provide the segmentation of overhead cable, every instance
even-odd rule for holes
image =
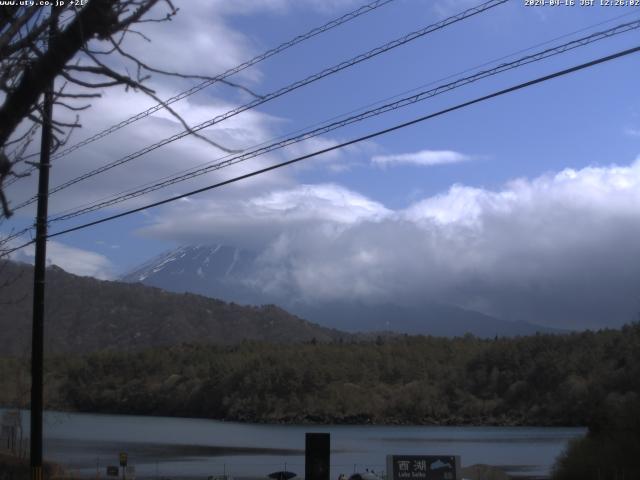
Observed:
[[[370,12],[395,0],[377,0],[358,8],[294,38],[275,47],[210,79],[204,81],[172,97],[97,133],[52,155],[52,161],[63,157],[76,150],[107,136],[164,108],[169,105],[188,97],[208,87],[288,49],[300,43],[350,21],[360,16]],[[28,174],[36,170],[36,165],[24,170],[23,174]],[[18,177],[14,177],[4,186],[8,186],[16,181]],[[39,153],[34,153],[25,158],[39,155]]]
[[[563,76],[639,52],[640,46],[628,49],[540,77],[460,104],[384,129],[308,154],[214,184],[123,212],[97,220],[49,234],[46,238],[52,238],[87,228],[172,202],[259,175],[332,151],[386,134],[455,111],[510,93]],[[34,240],[0,253],[0,259],[18,250],[34,243]]]
[[[104,200],[92,203],[51,218],[50,222],[63,221],[132,199],[189,179],[240,163],[247,160],[329,132],[360,121],[414,104],[480,80],[489,77],[569,51],[626,32],[640,28],[640,20],[636,20],[579,39],[526,56],[511,62],[501,64],[497,66],[434,88],[417,93],[349,117],[301,133],[208,166],[200,167],[179,175],[173,176],[159,182]]]
[[[407,94],[417,92],[426,87],[442,82],[496,63],[554,42],[614,21],[632,15],[637,15],[637,12],[629,12],[613,17],[545,41],[469,68],[464,70],[410,89],[338,115],[333,116],[322,121],[277,136],[247,148],[245,151],[253,150],[270,144],[274,142],[314,128],[354,114],[395,99],[401,98]],[[182,170],[153,181],[124,190],[114,194],[108,195],[94,201],[90,205],[131,193],[164,180],[169,180],[182,174],[186,174],[231,157],[233,152],[195,167]],[[58,216],[74,211],[77,207],[59,211]]]
[[[291,92],[297,89],[331,75],[412,41],[483,12],[507,2],[509,0],[490,0],[480,5],[470,8],[460,13],[411,33],[345,61],[316,73],[273,92],[204,122],[194,127],[190,130],[186,130],[164,139],[110,163],[102,166],[59,185],[49,190],[50,195],[58,192],[87,179],[133,160],[147,153],[206,128],[214,125],[234,116]],[[12,209],[15,211],[33,203],[38,199],[35,195]]]
[[[94,221],[49,234],[47,238],[52,238],[110,221],[185,198],[259,175],[339,149],[411,126],[482,102],[563,76],[639,52],[640,45],[632,48],[622,51],[540,77],[463,103],[387,128],[329,147],[283,162],[242,175],[211,185],[136,208]]]

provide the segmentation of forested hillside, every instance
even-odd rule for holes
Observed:
[[[365,343],[338,342],[327,344],[311,342],[293,345],[280,345],[246,342],[234,347],[187,345],[128,353],[104,352],[78,357],[56,357],[47,362],[49,369],[46,380],[48,407],[83,411],[196,416],[220,419],[265,422],[317,422],[455,424],[581,425],[592,424],[602,412],[623,403],[638,402],[640,389],[640,323],[621,329],[565,335],[541,335],[511,339],[481,340],[470,336],[453,339],[408,336]],[[8,385],[0,388],[2,404],[11,402],[11,372],[15,367],[15,360],[3,359],[0,377]]]
[[[273,305],[257,306],[243,306],[192,294],[177,294],[142,285],[99,280],[70,274],[55,266],[47,270],[48,286],[46,296],[45,349],[52,353],[87,353],[103,349],[123,351],[179,344],[183,342],[198,342],[218,344],[233,344],[248,339],[276,342],[295,342],[311,340],[330,341],[349,335],[308,322]],[[31,294],[33,278],[33,267],[25,264],[1,261],[3,277],[10,280],[0,291],[0,354],[22,355],[29,351],[31,336]]]

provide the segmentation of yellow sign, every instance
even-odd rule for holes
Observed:
[[[127,460],[128,458],[127,453],[121,452],[119,455],[120,465],[124,467],[127,465]]]

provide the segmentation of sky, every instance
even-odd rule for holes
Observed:
[[[318,301],[348,299],[416,304],[426,299],[459,305],[510,320],[524,320],[567,329],[614,327],[637,319],[640,306],[640,116],[639,53],[462,109],[256,177],[50,240],[48,261],[77,274],[112,280],[160,252],[183,244],[227,244],[258,252],[264,269],[256,274],[266,289],[288,289]],[[639,7],[527,6],[521,0],[509,2],[430,34],[205,129],[202,133],[228,148],[244,150],[411,91],[428,89],[517,58],[640,18]],[[179,12],[171,22],[142,24],[139,28],[152,42],[133,34],[124,47],[154,67],[200,75],[215,75],[364,4],[353,0],[176,0]],[[96,212],[50,226],[51,233],[208,185],[405,122],[541,76],[640,44],[639,30],[633,31],[486,79],[409,106]],[[469,0],[396,0],[228,78],[263,95],[481,3]],[[189,136],[50,196],[51,216],[221,158],[226,154],[200,139]],[[51,171],[52,187],[183,130],[171,115],[162,111],[57,160]],[[71,145],[156,103],[144,93],[108,88],[81,117],[83,127],[73,134]],[[173,105],[192,126],[252,101],[244,90],[217,84]],[[148,83],[165,99],[199,82],[155,74]],[[36,177],[16,181],[6,192],[14,205],[36,193]],[[34,209],[25,208],[0,225],[0,232],[6,233],[33,224]],[[13,258],[29,261],[34,253],[26,248]]]

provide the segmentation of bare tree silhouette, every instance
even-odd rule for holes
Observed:
[[[170,0],[87,0],[83,2],[67,2],[66,6],[50,7],[28,6],[0,6],[0,91],[2,95],[0,108],[0,218],[13,215],[3,190],[9,178],[27,174],[35,169],[35,165],[26,170],[17,168],[20,163],[30,164],[29,158],[36,155],[25,156],[25,152],[43,121],[43,94],[52,79],[57,79],[54,104],[76,116],[71,120],[53,119],[53,151],[57,150],[67,142],[72,131],[80,126],[80,112],[91,107],[90,100],[99,96],[102,89],[120,86],[148,96],[160,103],[191,133],[225,152],[230,150],[192,131],[185,120],[156,96],[156,92],[144,83],[154,74],[202,80],[214,78],[201,75],[162,70],[149,65],[143,60],[127,52],[123,42],[128,35],[136,35],[148,41],[152,41],[135,27],[143,23],[169,21],[179,12]],[[258,96],[246,87],[224,80],[216,80]]]

